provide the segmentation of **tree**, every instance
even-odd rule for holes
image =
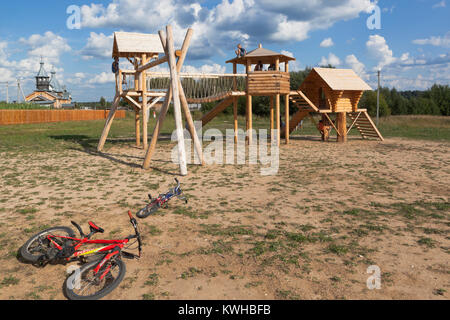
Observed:
[[[359,103],[359,104],[358,108],[363,109],[367,109],[368,113],[373,117],[375,117],[377,113],[377,92],[373,91],[366,91],[363,95]],[[379,115],[382,116],[388,116],[392,113],[383,95],[380,92],[380,102]]]
[[[104,109],[107,105],[106,99],[102,96],[99,103],[100,103],[100,106]]]

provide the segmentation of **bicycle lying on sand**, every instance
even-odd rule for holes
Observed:
[[[142,219],[146,218],[150,215],[155,213],[161,208],[166,208],[168,203],[172,198],[176,197],[180,199],[185,201],[187,205],[188,201],[186,197],[182,196],[182,191],[180,186],[180,182],[175,177],[175,181],[177,184],[177,186],[171,189],[166,194],[161,194],[156,198],[154,198],[149,194],[150,203],[136,214],[136,216]]]
[[[69,262],[78,261],[84,263],[79,269],[74,271],[66,280],[64,284],[64,290],[67,297],[73,300],[93,300],[102,298],[114,290],[124,278],[126,271],[125,263],[122,261],[122,257],[129,259],[140,259],[142,250],[142,244],[137,222],[129,211],[129,219],[136,233],[123,239],[111,240],[90,240],[97,233],[104,233],[104,230],[93,223],[89,221],[90,233],[86,236],[77,222],[71,222],[79,231],[81,238],[76,238],[73,230],[68,227],[54,227],[43,231],[30,238],[20,249],[21,256],[27,261],[41,267],[50,263],[55,264],[60,263],[65,264]],[[90,244],[105,245],[100,248],[80,250],[83,246]],[[138,255],[123,251],[122,249],[129,249],[137,243]],[[89,262],[86,257],[93,254],[93,260]],[[131,239],[137,239],[131,243]]]

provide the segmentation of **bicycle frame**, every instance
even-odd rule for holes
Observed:
[[[46,238],[59,250],[63,250],[63,248],[55,242],[52,238],[58,238],[68,240],[72,240],[78,243],[74,246],[75,251],[70,257],[66,258],[67,261],[83,256],[105,252],[112,250],[117,247],[121,250],[129,241],[128,239],[118,240],[91,240],[87,238],[82,239],[70,237],[62,236],[52,236],[50,235]],[[103,247],[92,249],[83,250],[79,250],[82,246],[88,244],[109,244]]]

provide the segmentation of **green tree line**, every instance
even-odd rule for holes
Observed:
[[[386,87],[381,88],[380,93],[380,116],[399,115],[450,115],[450,86],[436,84],[426,91],[399,91],[394,88],[390,89]],[[367,109],[372,116],[376,116],[377,98],[377,91],[366,91],[363,95],[359,104],[359,108]],[[253,97],[253,114],[260,116],[268,116],[270,113],[270,97]],[[291,90],[295,90],[299,88],[302,83],[312,69],[308,67],[305,70],[290,72],[291,80]],[[238,101],[238,113],[245,116],[246,102],[245,97],[240,97]],[[217,102],[202,104],[202,112],[207,112],[216,106]],[[233,108],[227,108],[224,112],[230,114],[233,112]],[[281,109],[284,110],[284,102],[281,98]],[[290,108],[291,114],[296,112],[295,108]]]

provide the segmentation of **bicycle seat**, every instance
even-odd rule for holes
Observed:
[[[91,221],[87,222],[89,223],[91,231],[100,232],[100,233],[104,233],[104,229],[101,228],[96,225]]]

